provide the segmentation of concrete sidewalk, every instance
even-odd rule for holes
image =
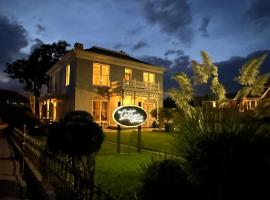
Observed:
[[[22,178],[22,176],[20,172],[20,163],[15,159],[14,154],[12,148],[9,144],[3,132],[3,130],[5,126],[1,124],[0,129],[0,200],[9,200],[26,199],[25,196],[26,185]]]

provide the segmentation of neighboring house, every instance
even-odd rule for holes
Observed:
[[[40,118],[52,121],[58,120],[63,117],[66,113],[76,110],[83,110],[91,113],[95,121],[103,126],[115,126],[112,116],[112,112],[120,105],[135,105],[140,106],[145,109],[148,114],[148,119],[145,126],[150,126],[153,120],[150,114],[151,110],[162,107],[163,97],[163,72],[166,70],[160,66],[155,66],[131,57],[123,52],[119,52],[94,46],[89,49],[83,49],[83,44],[76,43],[73,50],[69,51],[61,60],[49,69],[47,73],[50,77],[48,92],[40,101]]]
[[[28,98],[14,91],[6,90],[4,90],[0,89],[0,115],[4,112],[8,105],[21,106],[25,107],[29,107],[30,109],[30,103]]]
[[[265,87],[264,92],[259,96],[253,96],[249,95],[245,98],[238,102],[237,101],[236,99],[228,99],[220,104],[216,101],[203,101],[202,104],[204,109],[219,108],[225,108],[223,107],[230,108],[234,108],[238,110],[240,112],[252,111],[256,110],[258,106],[262,105],[269,105],[270,103],[270,86],[267,84]]]

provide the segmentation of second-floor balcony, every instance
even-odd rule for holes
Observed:
[[[158,83],[153,83],[140,81],[134,80],[128,80],[122,79],[124,80],[120,81],[111,82],[111,87],[114,88],[121,86],[123,90],[124,89],[131,89],[144,90],[148,90],[159,91],[160,89],[160,84]]]

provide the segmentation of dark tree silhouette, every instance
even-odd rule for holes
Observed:
[[[56,43],[48,44],[44,44],[34,50],[31,54],[27,59],[19,59],[12,63],[7,63],[4,71],[8,74],[10,78],[14,79],[18,79],[20,83],[24,84],[24,90],[32,92],[36,99],[40,96],[42,86],[47,84],[50,78],[46,74],[47,70],[53,66],[56,62],[60,60],[63,55],[67,52],[67,47],[70,45],[65,41],[59,41]],[[38,104],[36,100],[35,111],[38,111]]]

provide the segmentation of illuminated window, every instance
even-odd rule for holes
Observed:
[[[132,80],[132,69],[126,68],[125,69],[125,78],[124,76],[125,80],[129,81]]]
[[[107,102],[106,101],[102,101],[101,104],[101,121],[107,121],[107,120],[108,112],[107,114],[108,111],[107,106]]]
[[[100,85],[109,86],[109,65],[106,65],[97,63],[93,63],[93,84],[96,85]]]
[[[144,72],[143,75],[143,81],[147,83],[155,83],[155,74],[146,72]]]
[[[65,75],[66,75],[65,81],[65,85],[68,86],[69,86],[70,82],[70,64],[67,64],[66,66],[66,70],[65,73],[66,71]]]
[[[99,116],[100,112],[100,101],[93,101],[93,106],[92,107],[93,111],[92,109],[93,115],[94,122],[95,121],[99,121],[100,115]]]
[[[93,117],[94,121],[98,122],[107,121],[108,119],[108,105],[107,101],[104,101],[94,100],[92,105],[92,109]]]

